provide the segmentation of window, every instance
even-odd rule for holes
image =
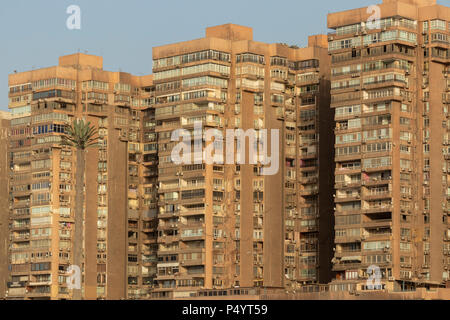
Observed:
[[[361,37],[353,37],[355,38],[350,38],[346,39],[333,41],[329,42],[329,51],[333,51],[341,49],[348,48],[356,47],[361,45]]]
[[[244,53],[236,56],[236,62],[239,63],[249,62],[261,64],[265,64],[265,61],[264,56],[260,55],[253,54],[249,53]]]
[[[360,147],[358,144],[357,146],[353,146],[343,147],[336,148],[336,155],[339,156],[343,156],[360,153]]]
[[[401,242],[400,243],[400,250],[404,252],[408,252],[411,251],[411,243]]]
[[[182,80],[182,87],[186,88],[196,86],[208,85],[213,86],[217,86],[221,87],[226,88],[228,84],[228,81],[224,79],[217,78],[208,76],[203,76],[205,77],[200,77]]]
[[[293,62],[289,62],[289,67],[292,69],[297,70],[301,70],[313,68],[318,68],[319,66],[319,61],[314,59],[312,60],[308,60]]]
[[[58,90],[48,90],[50,91],[45,91],[41,92],[33,93],[32,100],[36,100],[50,98],[57,97],[61,97],[69,99],[74,99],[75,97],[75,92],[66,91]]]
[[[441,30],[446,31],[447,27],[447,25],[446,21],[442,20],[431,20],[430,23],[430,29],[433,30]]]
[[[74,80],[65,79],[59,78],[54,78],[50,79],[47,79],[35,81],[32,86],[33,90],[35,90],[52,87],[58,86],[67,88],[71,89],[75,89],[76,85],[76,81]]]
[[[383,250],[386,248],[388,249],[390,246],[390,241],[374,241],[372,242],[367,242],[363,243],[363,249],[366,251],[378,251]]]
[[[338,225],[343,225],[360,224],[361,222],[361,216],[359,215],[349,215],[345,216],[336,216],[335,221],[337,226]]]
[[[90,89],[100,90],[104,91],[108,91],[109,89],[109,85],[107,82],[103,82],[94,80],[89,80],[91,81],[86,81],[82,83],[82,86],[83,90]]]
[[[51,266],[51,264],[50,262],[47,262],[43,263],[37,263],[31,264],[31,270],[34,271],[41,271],[50,270]]]
[[[203,64],[187,67],[182,68],[181,73],[181,75],[188,75],[197,73],[210,72],[214,72],[229,75],[230,73],[230,67],[225,65],[210,63],[206,63],[208,64]]]
[[[114,89],[115,91],[124,92],[130,92],[131,90],[131,88],[130,84],[117,83],[115,84],[114,85]]]
[[[361,106],[359,105],[351,105],[353,106],[348,106],[340,107],[335,109],[335,116],[337,117],[341,117],[357,115],[361,114]]]
[[[374,158],[364,159],[363,162],[363,168],[366,169],[382,167],[390,166],[392,163],[392,158],[390,157],[380,157],[378,158]]]

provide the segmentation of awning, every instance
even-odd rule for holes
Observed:
[[[175,267],[179,267],[179,263],[177,262],[175,263],[159,263],[157,264],[157,268]]]
[[[357,261],[361,262],[362,261],[362,257],[360,256],[346,256],[342,257],[340,261],[342,262],[349,261]]]

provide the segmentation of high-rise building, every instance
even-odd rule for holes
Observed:
[[[82,275],[83,299],[155,298],[186,297],[201,289],[244,287],[296,288],[305,283],[327,283],[330,279],[332,248],[332,156],[333,115],[329,108],[329,61],[326,36],[311,36],[308,48],[290,47],[284,44],[266,44],[253,41],[251,28],[234,25],[207,28],[206,38],[154,48],[154,76],[137,77],[126,73],[103,71],[101,57],[79,54],[61,57],[58,66],[10,75],[9,86],[10,108],[12,112],[10,146],[11,166],[9,272],[7,297],[13,299],[70,299],[73,293],[67,284],[67,268],[73,264],[74,207],[76,158],[73,149],[59,145],[65,125],[80,117],[98,127],[98,146],[86,151],[85,215]],[[179,141],[170,141],[175,129],[193,130],[198,123],[221,131],[226,138],[226,128],[238,135],[241,128],[244,140],[232,136],[231,151],[237,153],[242,145],[245,156],[241,164],[235,157],[230,163],[173,163],[172,151]],[[249,154],[255,144],[260,152],[266,147],[271,164],[252,163]],[[264,141],[262,129],[268,129],[268,141],[275,137],[274,143]],[[221,146],[229,152],[224,141],[215,141],[214,146]],[[209,141],[200,142],[200,148],[209,146]],[[265,176],[264,170],[273,168],[273,172]]]
[[[330,280],[333,239],[333,112],[329,108],[329,76],[330,60],[327,50],[327,37],[322,35],[309,37],[309,48],[300,48],[283,44],[268,44],[254,41],[251,28],[230,24],[206,28],[206,37],[200,39],[157,47],[153,49],[153,77],[155,89],[155,117],[157,124],[159,169],[158,234],[158,254],[157,275],[152,298],[174,298],[187,297],[201,289],[220,289],[238,287],[298,288],[303,283],[326,283]],[[189,161],[174,163],[172,153],[179,145],[178,139],[172,139],[174,130],[183,129],[182,135],[193,137],[200,131],[196,127],[200,122],[201,130],[215,129],[222,133],[223,140],[206,138],[185,143],[194,150]],[[200,148],[209,148],[212,142],[224,159],[215,163],[194,160],[197,142]],[[271,145],[266,156],[273,161],[266,165],[250,160],[249,149],[256,145],[261,153],[262,145]],[[235,155],[242,145],[246,145],[244,161],[226,160],[229,154]],[[279,137],[274,144],[264,142],[263,129],[268,129],[268,142],[278,131]],[[237,134],[247,132],[248,144],[238,142]],[[276,168],[273,173],[264,174],[271,165]],[[237,135],[228,138],[229,131]]]
[[[332,57],[331,74],[331,106],[335,111],[336,136],[335,155],[336,168],[335,223],[335,255],[333,261],[334,279],[331,290],[365,290],[369,289],[408,290],[421,286],[436,287],[449,280],[450,256],[450,177],[449,172],[450,92],[450,7],[435,4],[436,0],[386,0],[377,6],[333,13],[328,16],[328,27],[335,31],[329,35],[329,51]],[[376,287],[366,284],[368,278]],[[379,283],[371,281],[380,277]]]
[[[0,153],[1,157],[0,162],[0,234],[0,299],[4,299],[7,285],[8,262],[9,228],[9,202],[8,198],[9,190],[9,166],[10,164],[8,156],[8,137],[11,114],[7,112],[1,111],[0,114]]]
[[[82,274],[82,295],[84,299],[119,299],[148,297],[156,267],[155,247],[156,243],[156,166],[155,149],[154,118],[152,107],[152,76],[140,77],[121,72],[109,72],[102,69],[102,57],[82,54],[60,57],[58,66],[9,75],[9,107],[12,113],[10,141],[11,168],[10,193],[10,216],[9,275],[7,297],[11,299],[70,299],[73,293],[67,283],[67,270],[74,262],[73,253],[76,151],[60,144],[65,125],[80,117],[89,121],[98,129],[98,146],[86,150],[84,236]]]
[[[0,260],[0,275],[7,273],[6,297],[10,299],[72,299],[67,269],[74,264],[75,150],[60,144],[65,125],[81,117],[98,128],[98,146],[86,150],[85,214],[82,273],[83,299],[181,299],[234,288],[297,292],[306,286],[331,283],[330,291],[374,290],[367,279],[375,279],[375,289],[394,291],[440,286],[449,279],[450,257],[450,20],[450,8],[436,4],[434,0],[386,0],[378,6],[329,14],[328,26],[334,33],[309,37],[308,48],[253,41],[252,28],[230,24],[206,28],[206,37],[153,48],[153,76],[140,76],[103,70],[103,58],[79,53],[59,58],[59,66],[13,74],[9,78],[9,107],[11,111],[10,132],[4,166],[11,172],[9,182],[1,185],[9,191],[9,217],[0,216],[2,250],[8,250],[8,260]],[[212,150],[215,162],[206,161]]]

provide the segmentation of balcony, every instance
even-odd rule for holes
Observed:
[[[299,194],[302,196],[309,196],[313,195],[318,194],[319,190],[319,188],[318,186],[314,186],[310,188],[305,188],[299,191]]]
[[[301,156],[299,157],[306,160],[307,159],[312,159],[317,157],[317,152],[301,152],[299,156]]]
[[[160,220],[157,229],[159,230],[163,230],[178,229],[179,225],[179,223],[175,222],[164,222],[164,220]]]
[[[299,145],[301,146],[305,145],[304,146],[317,144],[317,139],[304,139],[300,138],[298,142]]]
[[[368,241],[376,241],[387,240],[391,240],[392,238],[392,234],[391,232],[379,233],[369,233],[371,232],[364,234],[361,238],[361,240]]]
[[[48,280],[44,281],[39,281],[29,282],[29,286],[49,286],[53,283],[52,282],[51,280]]]
[[[318,232],[318,227],[317,225],[313,225],[311,226],[300,226],[300,230],[298,230],[302,233],[314,232]],[[315,250],[314,250],[310,252],[315,252]]]
[[[16,242],[29,241],[30,237],[29,233],[24,235],[11,235],[10,238],[11,241]]]
[[[350,188],[348,189],[355,188],[359,188],[361,185],[361,180],[351,180],[353,181],[337,182],[335,185],[335,189],[339,189]]]
[[[337,207],[335,211],[335,214],[339,214],[337,215],[344,214],[348,214],[352,213],[353,214],[357,214],[361,213],[361,207],[357,206],[353,207],[342,207],[344,208]]]
[[[252,80],[244,78],[245,79],[240,79],[236,80],[236,87],[237,89],[241,88],[244,90],[254,92],[258,92],[262,90],[264,90],[264,80]],[[246,76],[248,77],[250,75],[243,75],[241,76]]]
[[[298,86],[302,86],[314,84],[319,84],[320,79],[319,76],[320,76],[318,72],[306,76],[302,74],[297,75],[296,84]]]
[[[180,211],[178,210],[176,211],[171,211],[163,212],[165,211],[159,212],[158,217],[160,219],[175,217],[179,215],[180,213]]]
[[[365,193],[364,196],[364,200],[374,200],[381,199],[392,198],[392,192],[390,191],[385,191],[387,192],[369,193]]]
[[[301,177],[299,180],[300,183],[303,184],[310,184],[317,183],[318,181],[318,177],[316,176],[313,176],[309,177]]]
[[[159,244],[167,244],[175,242],[177,242],[181,239],[180,238],[178,235],[174,235],[172,236],[164,236],[158,237],[157,242]]]
[[[375,213],[388,212],[392,212],[393,208],[393,205],[373,205],[375,206],[371,206],[362,208],[362,211],[365,213]]]
[[[181,235],[181,239],[180,240],[185,242],[188,241],[195,241],[204,239],[205,235],[202,233],[196,233],[198,234]]]
[[[381,219],[377,220],[364,221],[361,225],[365,228],[384,227],[388,227],[392,228],[392,219]]]
[[[30,228],[30,224],[12,224],[11,229],[11,230],[16,231],[28,229]]]
[[[352,269],[358,269],[362,267],[362,265],[359,261],[359,263],[344,263],[334,264],[332,268],[333,271],[340,271]]]
[[[206,260],[203,258],[201,259],[196,259],[182,260],[180,261],[180,265],[184,267],[193,266],[197,266],[204,265],[206,264]]]
[[[361,198],[361,196],[359,192],[355,192],[350,194],[345,194],[341,196],[337,196],[335,199],[335,201],[336,203],[349,202],[359,201]]]
[[[317,162],[314,162],[310,163],[305,163],[300,166],[299,171],[302,172],[310,171],[314,171],[318,169],[318,165]]]
[[[344,236],[340,237],[336,236],[335,241],[336,244],[342,244],[347,243],[360,242],[362,241],[362,237],[358,235],[359,236]]]
[[[204,228],[206,226],[204,222],[203,221],[199,221],[191,222],[193,221],[188,221],[188,222],[180,224],[180,228],[181,230],[185,229],[198,228]]]
[[[146,177],[154,177],[158,175],[158,171],[156,170],[144,170],[143,172],[143,176]]]
[[[23,288],[21,287],[16,288],[10,287],[12,288],[8,289],[7,297],[24,297],[26,294],[26,289],[24,286]]]
[[[389,176],[389,178],[385,178],[380,176],[376,178],[369,178],[369,180],[364,180],[362,181],[362,185],[367,186],[374,186],[386,184],[392,182],[392,180]]]
[[[21,200],[17,201],[14,201],[13,203],[13,207],[16,208],[28,207],[30,204],[30,200]]]
[[[43,287],[38,287],[30,290],[30,291],[27,292],[27,297],[31,297],[29,298],[36,297],[46,297],[50,298],[51,294],[50,291],[50,287],[42,286]]]
[[[26,281],[18,281],[14,282],[7,282],[7,287],[10,288],[25,288],[25,286],[29,283]]]

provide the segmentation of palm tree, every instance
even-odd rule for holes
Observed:
[[[68,146],[76,148],[76,172],[75,189],[76,193],[75,198],[75,225],[73,259],[73,263],[81,269],[83,260],[83,248],[84,208],[84,196],[85,174],[85,151],[86,149],[97,145],[96,140],[97,129],[88,122],[87,123],[82,119],[76,119],[70,125],[66,125],[65,129],[65,133],[62,137],[61,145]],[[82,289],[73,289],[73,300],[82,300]]]

